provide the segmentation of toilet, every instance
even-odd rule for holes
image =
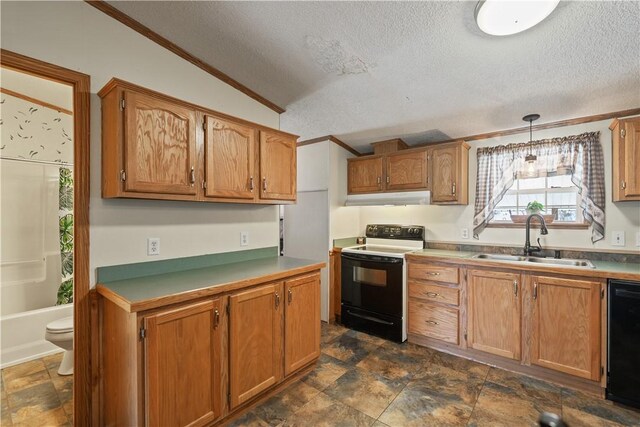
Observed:
[[[45,339],[50,342],[65,350],[61,363],[58,370],[58,375],[72,375],[74,362],[73,353],[73,338],[74,334],[73,327],[73,317],[71,316],[51,322],[47,325],[46,330]]]

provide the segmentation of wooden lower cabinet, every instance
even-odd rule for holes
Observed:
[[[282,377],[282,321],[282,283],[275,283],[235,294],[230,297],[230,339],[229,360],[230,382],[230,403],[232,409],[243,403],[277,383]]]
[[[278,385],[312,364],[320,356],[320,272],[314,271],[217,295],[139,312],[130,312],[104,294],[99,298],[101,385],[101,425],[192,426],[214,425],[226,421],[256,400],[265,397]]]
[[[284,357],[285,375],[289,375],[320,356],[320,330],[317,326],[320,322],[320,278],[316,275],[312,275],[285,281],[285,295],[287,302],[285,306],[285,326],[284,343],[285,353]]]
[[[601,329],[601,291],[603,283],[586,280],[579,280],[541,276],[533,276],[532,281],[533,317],[532,315],[533,334],[531,346],[531,363],[580,377],[595,380],[600,379]]]
[[[520,274],[516,273],[479,270],[469,270],[468,275],[468,343],[471,348],[512,359],[520,360],[521,351],[521,309]]]
[[[143,318],[146,331],[145,348],[145,385],[147,398],[146,413],[147,424],[153,426],[161,425],[174,426],[199,426],[208,424],[221,416],[221,401],[222,387],[221,368],[222,336],[219,325],[221,307],[220,298],[164,311]]]

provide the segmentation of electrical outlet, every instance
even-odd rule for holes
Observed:
[[[636,234],[636,247],[640,247],[640,231],[637,231]]]
[[[159,255],[160,253],[160,238],[148,238],[147,241],[147,255],[152,256]]]
[[[249,232],[247,231],[242,231],[240,234],[240,246],[248,246],[249,244]]]
[[[464,239],[468,239],[469,237],[469,229],[467,228],[462,228],[461,231],[461,237]]]
[[[611,241],[611,245],[614,246],[625,246],[625,235],[623,231],[613,231],[612,234]]]

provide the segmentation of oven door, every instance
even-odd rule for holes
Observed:
[[[402,317],[403,313],[402,305],[403,295],[403,258],[387,257],[381,256],[360,254],[342,253],[341,293],[342,305],[390,316]]]

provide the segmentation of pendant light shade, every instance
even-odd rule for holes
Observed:
[[[480,29],[484,32],[491,35],[502,36],[515,34],[526,30],[534,26],[542,21],[553,12],[559,3],[559,0],[535,0],[531,1],[523,0],[482,0],[476,5],[475,14],[476,21]]]
[[[532,134],[532,122],[540,118],[540,114],[530,114],[523,117],[522,119],[529,122],[530,126],[529,153],[525,157],[525,161],[526,165],[525,174],[528,177],[532,177],[536,176],[535,163],[538,157],[531,152]]]

